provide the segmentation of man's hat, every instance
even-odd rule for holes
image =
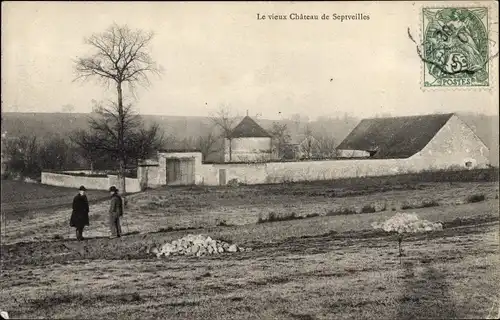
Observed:
[[[83,185],[81,186],[80,186],[78,190],[81,191],[86,191],[86,189]]]
[[[110,192],[118,192],[118,190],[115,186],[111,186],[109,189]]]

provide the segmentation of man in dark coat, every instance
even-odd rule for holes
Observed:
[[[111,234],[111,238],[120,237],[122,232],[120,222],[120,218],[123,214],[123,207],[122,198],[118,194],[118,189],[113,185],[109,190],[111,194],[111,199],[109,213],[109,222]]]
[[[83,240],[83,230],[85,226],[89,226],[89,206],[87,196],[85,195],[86,189],[83,185],[79,189],[79,193],[74,197],[72,207],[72,213],[70,221],[70,226],[76,228],[76,237],[79,241]]]

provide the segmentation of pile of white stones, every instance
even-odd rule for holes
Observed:
[[[240,247],[235,244],[230,244],[226,242],[212,239],[211,237],[202,235],[193,235],[189,234],[183,238],[166,243],[160,247],[153,246],[147,250],[147,254],[155,254],[158,258],[162,256],[179,255],[199,256],[208,255],[221,254],[227,252],[232,253],[239,252],[252,251],[252,248],[244,248]]]

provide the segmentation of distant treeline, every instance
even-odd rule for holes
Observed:
[[[114,171],[118,170],[116,161],[110,157],[96,157],[90,164],[80,148],[71,141],[70,136],[72,132],[88,129],[89,114],[55,113],[2,113],[2,120],[2,148],[2,174],[7,175],[23,176],[39,178],[41,170],[79,170],[86,169]],[[220,138],[220,134],[211,122],[210,118],[200,117],[145,116],[141,117],[146,125],[156,122],[165,134],[164,148],[173,149],[198,149],[203,151],[205,161],[214,162],[220,162],[223,158],[223,142]],[[259,119],[255,119],[263,128],[272,132],[277,123],[286,127],[287,142],[298,143],[304,138],[307,132],[332,149],[342,141],[361,119],[342,114],[337,117],[321,117],[312,122],[304,116],[298,116],[278,121]],[[474,130],[490,149],[490,160],[494,166],[498,166],[498,148],[499,144],[498,129],[498,117],[473,114],[462,114],[457,115]]]

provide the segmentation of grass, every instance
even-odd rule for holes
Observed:
[[[11,310],[11,317],[92,318],[127,319],[170,318],[208,319],[216,316],[221,319],[247,319],[253,317],[268,319],[291,319],[308,316],[313,319],[362,318],[386,319],[391,318],[483,318],[488,311],[491,295],[498,289],[499,275],[494,272],[499,261],[497,256],[498,244],[488,238],[495,234],[494,226],[475,233],[449,231],[435,238],[415,237],[406,239],[405,248],[408,254],[404,259],[403,268],[399,266],[396,247],[392,238],[368,237],[362,233],[351,233],[340,236],[311,234],[312,229],[295,237],[258,247],[253,252],[197,259],[181,257],[164,260],[141,258],[129,259],[125,264],[120,256],[104,260],[91,256],[82,261],[51,264],[48,270],[45,265],[28,265],[21,269],[7,265],[3,272],[2,284],[5,289],[0,294],[4,310]],[[66,275],[69,271],[77,280],[68,281]],[[305,219],[286,222],[304,224]],[[94,248],[99,246],[98,240],[88,245]],[[132,241],[125,239],[123,245],[131,245]],[[14,300],[25,301],[18,305]]]
[[[91,204],[91,225],[84,235],[89,240],[78,242],[67,238],[68,209],[48,210],[2,225],[2,270],[0,298],[3,308],[14,318],[209,319],[293,319],[484,318],[488,313],[500,284],[498,249],[498,201],[494,200],[499,184],[472,182],[413,185],[377,193],[375,186],[363,195],[339,197],[322,196],[334,193],[363,192],[362,187],[336,188],[326,185],[307,184],[282,190],[277,186],[243,186],[236,188],[176,188],[155,190],[129,197],[130,208],[124,213],[129,235],[111,241],[98,235],[107,232],[106,204]],[[421,204],[433,197],[439,196],[440,206],[419,207],[416,212],[421,219],[444,222],[444,231],[407,236],[404,241],[403,267],[399,265],[398,248],[394,238],[371,228],[372,222],[385,220],[395,214],[392,210],[407,202]],[[178,257],[159,259],[147,255],[145,249],[150,244],[161,244],[191,234],[209,234],[212,238],[254,249],[250,252],[202,257]],[[469,203],[462,201],[472,194],[485,194],[485,201]],[[150,209],[140,208],[148,201],[166,204]],[[33,241],[33,235],[41,235],[41,239]],[[258,223],[259,215],[265,222]]]
[[[68,188],[58,187],[12,180],[1,180],[1,199],[2,213],[8,219],[15,219],[30,211],[42,209],[64,207],[71,207],[73,198],[78,192],[76,188]],[[94,203],[101,200],[109,198],[109,192],[98,190],[88,190],[87,195],[90,203]]]

